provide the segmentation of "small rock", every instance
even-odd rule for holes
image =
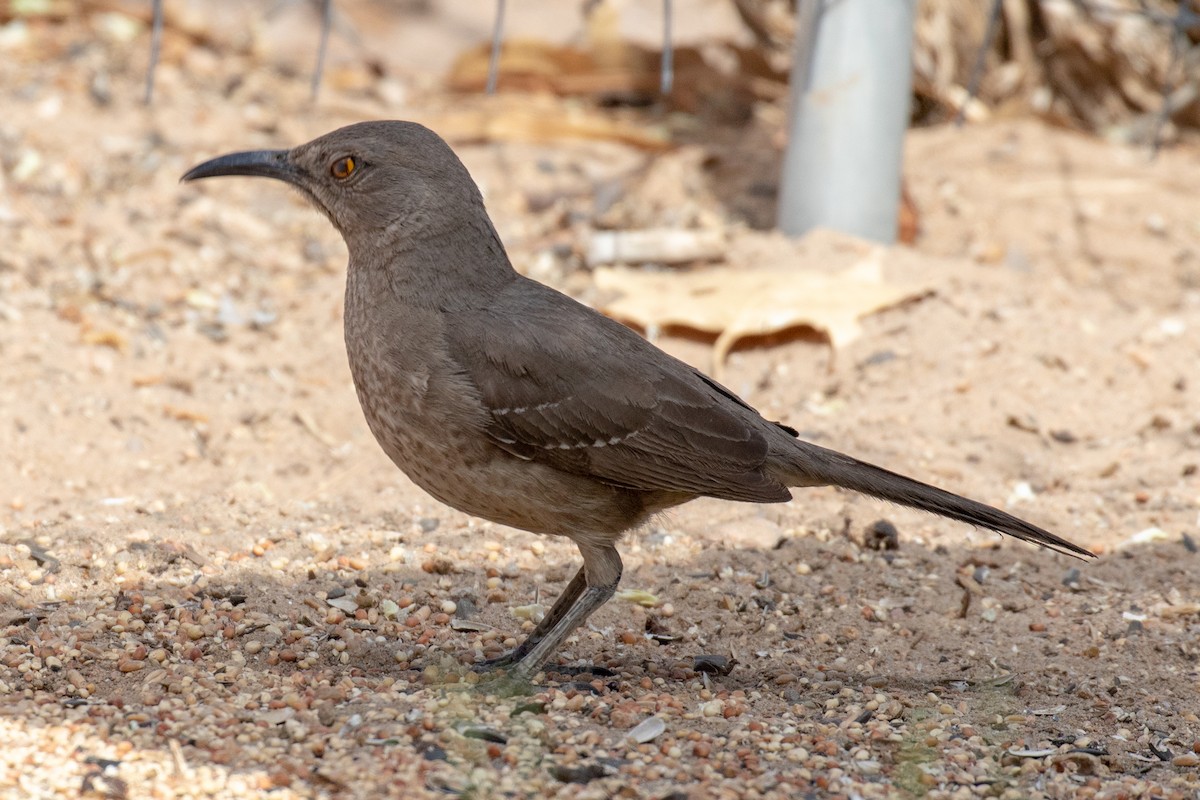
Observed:
[[[649,592],[639,589],[629,589],[618,591],[615,596],[617,599],[636,604],[648,608],[652,608],[658,606],[660,602],[656,596]]]
[[[457,617],[450,619],[450,626],[452,630],[466,632],[483,632],[491,629],[491,626],[483,623],[467,620]]]
[[[510,609],[510,613],[518,619],[529,620],[535,623],[540,622],[546,612],[545,606],[541,604],[531,604],[529,605],[515,606]]]
[[[1032,501],[1036,499],[1036,495],[1031,485],[1027,482],[1022,481],[1015,484],[1007,500],[1008,505],[1013,506]]]
[[[728,675],[732,669],[734,662],[729,658],[725,656],[712,654],[699,655],[694,657],[693,669],[697,672],[719,675]]]
[[[573,766],[556,765],[549,768],[549,772],[554,778],[563,783],[586,784],[594,780],[608,776],[610,772],[606,767],[597,763],[592,763]]]
[[[456,726],[460,734],[467,738],[480,740],[498,744],[506,744],[509,738],[501,732],[489,726],[470,724]]]
[[[651,741],[656,738],[664,732],[666,728],[665,722],[661,718],[656,715],[652,715],[644,720],[627,733],[627,737],[638,743],[645,743]]]
[[[894,524],[888,520],[882,519],[872,524],[865,532],[863,545],[867,549],[877,551],[899,550],[899,536],[898,531]]]
[[[511,717],[516,717],[524,713],[541,714],[546,713],[546,703],[539,701],[533,701],[517,705],[510,714]]]
[[[634,701],[624,701],[615,706],[610,714],[610,723],[614,728],[623,729],[632,729],[637,723],[638,717],[644,712]]]
[[[122,779],[106,772],[93,772],[84,776],[80,789],[80,794],[85,797],[103,798],[107,800],[125,800],[128,796],[128,787],[126,782]]]
[[[439,746],[430,742],[421,740],[414,743],[413,747],[415,751],[421,754],[424,760],[431,761],[447,761],[447,754],[445,750]]]
[[[1131,536],[1123,543],[1119,547],[1124,547],[1132,545],[1147,544],[1168,539],[1169,537],[1165,531],[1157,527],[1151,527],[1142,530]]]
[[[1010,748],[1007,753],[1018,758],[1045,758],[1053,755],[1057,753],[1057,749],[1052,748],[1040,749],[1022,749]]]
[[[326,603],[330,606],[338,609],[349,615],[353,615],[358,610],[358,604],[355,599],[344,596],[339,597],[327,598]]]
[[[259,717],[269,725],[280,725],[293,718],[297,712],[289,706],[285,706],[281,708],[268,710]]]

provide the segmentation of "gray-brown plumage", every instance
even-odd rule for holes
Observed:
[[[420,487],[455,509],[528,531],[566,536],[578,544],[584,563],[542,622],[514,652],[500,660],[526,676],[535,672],[571,632],[614,593],[623,569],[616,547],[623,533],[658,512],[701,496],[761,503],[790,501],[792,487],[835,485],[988,528],[1070,555],[1089,556],[1088,551],[1010,514],[798,439],[794,429],[768,421],[730,391],[612,320],[514,271],[468,172],[443,139],[418,124],[394,121],[353,124],[291,150],[236,153],[207,161],[185,174],[184,181],[228,174],[273,177],[298,187],[345,237],[350,257],[346,292],[345,339],[354,382],[367,422],[388,456]]]

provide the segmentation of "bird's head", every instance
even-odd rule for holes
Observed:
[[[265,150],[230,153],[199,164],[182,176],[183,182],[218,176],[252,176],[274,178],[295,186],[333,222],[353,251],[356,242],[368,241],[384,246],[408,239],[437,234],[463,224],[476,223],[483,209],[479,191],[465,167],[444,140],[423,125],[402,121],[376,121],[349,125],[289,150]]]

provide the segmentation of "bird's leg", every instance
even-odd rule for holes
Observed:
[[[610,599],[619,583],[622,572],[621,559],[615,547],[608,545],[579,544],[584,563],[581,572],[584,578],[584,588],[570,608],[560,615],[549,630],[528,648],[517,663],[513,671],[515,675],[528,678],[535,674],[577,627],[583,623],[592,613]]]
[[[548,612],[524,641],[511,651],[499,657],[482,661],[475,665],[477,669],[488,669],[510,666],[522,660],[531,648],[541,640],[566,614],[586,588],[585,570],[582,566],[560,594]]]

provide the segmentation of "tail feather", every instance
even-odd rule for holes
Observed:
[[[835,485],[875,497],[995,531],[1077,558],[1095,557],[1088,550],[1006,512],[856,459],[841,453],[798,440],[802,453],[798,456],[792,454],[782,476],[789,486]]]

